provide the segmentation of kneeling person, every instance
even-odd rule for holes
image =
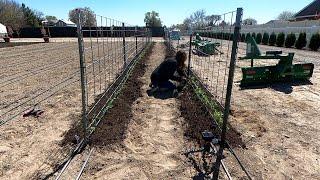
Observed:
[[[186,53],[182,51],[178,51],[175,57],[171,57],[166,59],[155,69],[151,75],[151,82],[150,87],[154,88],[154,90],[159,88],[161,89],[172,90],[177,88],[174,84],[169,81],[171,80],[179,82],[180,82],[180,85],[178,86],[178,90],[185,85],[186,81],[185,64],[187,57]]]

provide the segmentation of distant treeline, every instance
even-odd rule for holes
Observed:
[[[122,27],[112,27],[114,28],[106,27],[83,27],[83,36],[86,37],[122,37]],[[51,37],[77,37],[77,28],[75,27],[45,27],[46,33],[46,35],[48,35]],[[21,28],[19,32],[15,31],[12,36],[15,38],[41,38],[44,36],[43,33],[42,28],[26,27],[28,28]],[[163,37],[164,35],[164,29],[161,27],[153,27],[155,28],[151,28],[152,36],[155,37]],[[126,27],[125,29],[125,33],[126,37],[133,36],[135,35],[135,31],[135,27]],[[136,35],[143,35],[145,32],[145,28],[141,27],[137,27],[137,33]]]

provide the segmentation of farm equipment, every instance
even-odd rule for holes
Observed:
[[[302,81],[307,80],[311,78],[313,74],[314,64],[310,63],[300,64],[293,64],[294,53],[288,53],[288,55],[282,55],[282,51],[267,51],[265,55],[261,55],[261,52],[257,45],[253,37],[249,37],[246,42],[247,42],[246,56],[238,59],[243,60],[251,60],[251,67],[246,67],[242,68],[243,79],[241,81],[241,86],[246,86],[260,84],[266,84],[276,82],[283,82]],[[263,60],[261,59],[268,60],[279,60],[277,64],[272,66],[253,67],[253,61],[256,60]]]
[[[172,40],[181,40],[180,34],[180,30],[175,29],[169,32],[170,38]]]
[[[223,54],[222,52],[218,50],[218,48],[220,45],[220,43],[216,43],[211,41],[205,40],[203,40],[201,36],[198,34],[196,34],[196,38],[191,43],[192,46],[195,46],[195,50],[197,54],[204,55],[213,55],[218,53]]]

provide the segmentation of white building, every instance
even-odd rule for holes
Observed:
[[[6,35],[7,35],[7,30],[5,25],[4,27],[4,25],[0,23],[0,37],[2,37]]]
[[[68,20],[66,20],[60,19],[62,20],[58,20],[58,22],[56,22],[55,26],[58,27],[74,27],[78,26],[74,23]]]

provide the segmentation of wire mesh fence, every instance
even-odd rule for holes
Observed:
[[[230,111],[231,98],[238,46],[240,39],[240,33],[243,9],[239,7],[237,10],[226,13],[219,16],[220,18],[214,26],[197,28],[187,32],[181,32],[177,30],[166,31],[165,36],[166,42],[170,49],[174,51],[178,51],[180,50],[189,53],[188,69],[189,75],[192,74],[211,97],[209,98],[215,101],[219,106],[223,112],[223,119],[222,126],[219,122],[221,132],[220,136],[219,149],[216,154],[216,160],[213,166],[212,175],[213,179],[218,179],[220,168],[221,163],[229,179],[231,179],[222,162],[223,156],[223,152],[227,145],[226,137],[228,118]]]
[[[98,124],[109,104],[107,102],[111,99],[107,99],[113,93],[115,84],[120,82],[119,81],[132,65],[134,60],[150,41],[150,31],[146,28],[132,26],[123,22],[101,16],[96,15],[95,18],[96,23],[94,27],[81,28],[81,18],[79,18],[78,26],[79,38],[78,36],[80,59],[82,94],[82,121],[86,138],[91,133]]]
[[[0,54],[2,57],[0,67],[2,70],[0,74],[0,127],[15,120],[18,123],[23,123],[23,118],[29,116],[37,117],[44,112],[43,121],[55,121],[62,120],[65,122],[71,122],[77,120],[81,117],[82,98],[81,77],[81,72],[84,71],[85,79],[85,94],[86,102],[85,106],[86,110],[85,117],[89,120],[86,129],[88,129],[92,124],[96,124],[95,119],[102,114],[101,98],[119,78],[132,63],[150,40],[150,33],[147,28],[134,26],[112,19],[96,15],[94,25],[90,27],[78,27],[79,38],[75,39],[64,39],[51,43],[39,43],[23,46],[0,49]],[[83,61],[82,65],[79,62],[79,51]]]
[[[224,109],[226,97],[226,91],[229,72],[229,68],[232,52],[234,31],[236,20],[236,10],[228,13],[220,15],[221,19],[217,21],[215,26],[196,28],[192,30],[192,34],[188,31],[184,31],[178,32],[179,37],[174,37],[175,32],[171,31],[166,31],[166,39],[171,48],[175,51],[181,50],[187,53],[190,51],[190,68],[194,75],[200,79],[203,85],[212,95],[221,108]]]

